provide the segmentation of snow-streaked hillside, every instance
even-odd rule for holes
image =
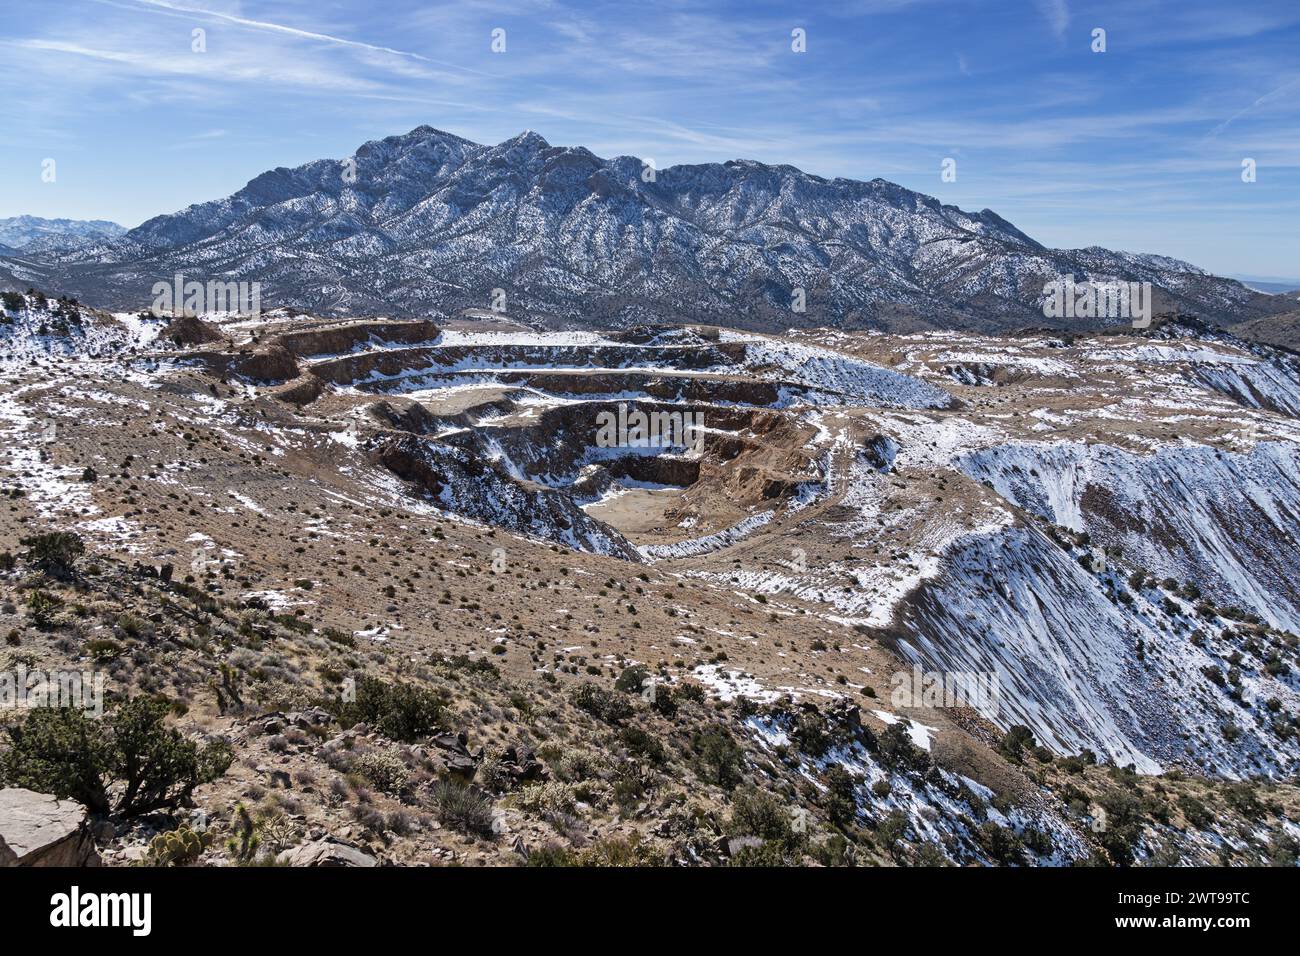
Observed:
[[[1276,713],[1294,713],[1300,702],[1293,670],[1270,673],[1270,654],[1276,659],[1279,638],[1213,615],[1197,615],[1195,602],[1155,584],[1134,588],[1123,571],[1102,566],[1089,549],[1055,542],[1037,527],[1023,526],[964,541],[945,555],[941,574],[923,584],[907,603],[906,621],[895,630],[903,654],[936,671],[995,673],[1002,688],[996,711],[987,715],[1003,728],[1022,723],[1056,750],[1074,753],[1086,748],[1122,764],[1132,763],[1143,773],[1173,764],[1233,776],[1290,774],[1300,758],[1300,743],[1287,728],[1272,729]],[[1239,697],[1231,695],[1235,671]]]
[[[959,468],[1017,505],[1075,531],[1087,531],[1097,544],[1119,549],[1130,562],[1162,578],[1194,581],[1205,595],[1221,604],[1241,606],[1274,626],[1300,632],[1300,448],[1290,443],[1264,442],[1244,454],[1198,446],[1168,446],[1142,456],[1100,444],[1059,443],[1013,443],[968,454],[956,461]]]

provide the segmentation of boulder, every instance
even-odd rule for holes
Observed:
[[[468,750],[468,734],[462,729],[457,735],[445,734],[436,734],[430,738],[430,743],[440,751],[439,756],[448,771],[467,778],[472,777],[476,770],[478,761],[481,757],[481,748],[477,757]]]
[[[329,836],[283,852],[276,858],[279,865],[302,867],[373,867],[377,865],[376,858],[358,848],[334,839]]]
[[[53,796],[19,788],[0,789],[0,866],[13,867],[97,866],[101,863],[90,834],[85,806],[71,800],[60,800]]]

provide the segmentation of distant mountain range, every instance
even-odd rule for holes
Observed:
[[[987,208],[973,214],[889,182],[821,178],[793,168],[742,160],[653,170],[634,157],[599,158],[583,147],[554,147],[532,131],[489,147],[426,126],[366,144],[351,157],[264,172],[231,196],[158,217],[120,235],[112,227],[65,245],[29,238],[0,253],[0,281],[71,294],[91,304],[124,309],[147,306],[152,284],[182,271],[188,279],[240,279],[262,283],[261,303],[336,313],[445,316],[502,304],[509,315],[537,325],[604,327],[646,321],[714,323],[762,330],[815,326],[907,330],[938,327],[990,332],[1028,326],[1080,324],[1080,319],[1045,320],[1041,306],[1043,283],[1068,274],[1076,279],[1150,281],[1156,289],[1155,310],[1187,312],[1219,325],[1234,325],[1292,311],[1295,304],[1167,257],[1090,248],[1061,251],[1045,247]]]
[[[0,218],[0,245],[12,251],[21,250],[28,252],[38,249],[51,249],[63,246],[76,246],[87,240],[114,239],[127,233],[126,228],[114,222],[102,220],[47,219],[33,216],[23,215],[9,218]]]

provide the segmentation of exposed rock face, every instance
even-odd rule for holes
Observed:
[[[6,788],[0,791],[0,866],[15,867],[46,867],[97,866],[101,863],[88,830],[86,809],[79,803],[20,788]]]
[[[214,326],[194,316],[181,316],[171,319],[161,333],[159,337],[181,347],[189,347],[219,341],[225,336]]]
[[[299,367],[293,355],[285,348],[276,342],[267,347],[241,359],[235,364],[234,371],[241,377],[260,382],[283,382],[296,378],[299,373]]]
[[[311,842],[284,852],[277,859],[276,863],[283,866],[300,867],[373,867],[378,865],[377,860],[371,854],[345,843],[329,837]]]
[[[354,323],[288,333],[278,336],[275,340],[295,356],[303,357],[343,353],[371,343],[388,343],[415,344],[436,339],[439,329],[432,321],[398,322],[400,321]]]
[[[407,434],[382,437],[374,452],[376,459],[400,478],[412,482],[437,505],[455,513],[515,531],[556,541],[584,550],[638,560],[636,549],[618,532],[586,514],[565,493],[525,486],[486,462],[459,449]]]

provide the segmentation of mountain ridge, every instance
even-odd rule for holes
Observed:
[[[75,245],[100,238],[116,238],[125,234],[128,230],[115,222],[104,220],[78,220],[63,218],[49,219],[28,214],[0,219],[0,253],[9,254],[22,250],[56,249],[66,245]]]
[[[109,307],[136,308],[148,301],[150,286],[177,273],[262,282],[263,302],[337,314],[449,315],[502,303],[509,316],[548,326],[609,327],[645,322],[710,321],[756,330],[824,326],[902,331],[937,327],[989,332],[1042,324],[1042,285],[1064,275],[1099,281],[1151,281],[1158,311],[1180,311],[1226,326],[1285,312],[1283,301],[1166,256],[1101,249],[1049,249],[989,208],[973,213],[882,179],[828,179],[788,166],[740,160],[654,169],[633,156],[602,159],[584,147],[556,147],[531,130],[489,147],[425,125],[410,132],[364,143],[351,157],[267,170],[231,195],[150,219],[121,236],[21,257],[21,267],[48,286]],[[13,275],[15,256],[0,256],[0,267]]]

